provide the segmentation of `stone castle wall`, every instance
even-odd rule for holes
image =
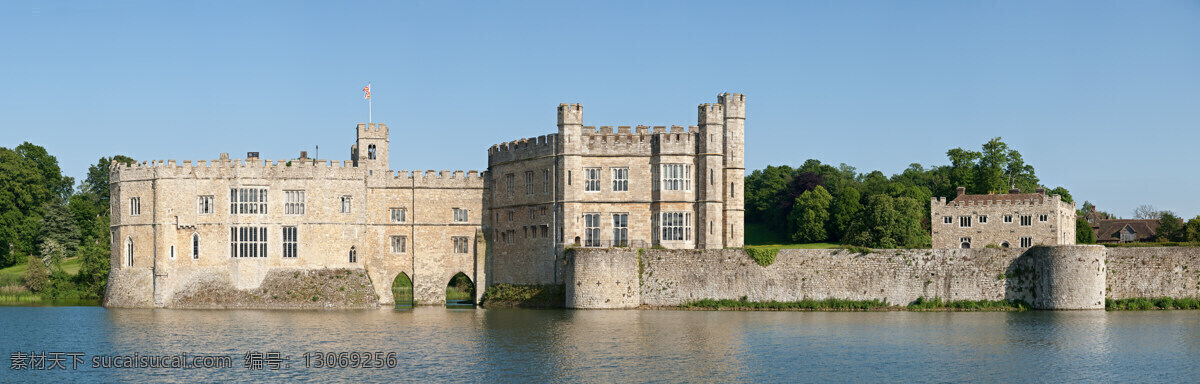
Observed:
[[[905,305],[921,297],[951,300],[1022,300],[1043,309],[1102,309],[1106,276],[1104,248],[1097,246],[1056,246],[1025,249],[876,250],[866,255],[843,250],[781,250],[773,264],[765,267],[759,265],[741,250],[644,250],[641,254],[635,249],[609,250],[576,249],[571,264],[576,273],[568,282],[568,302],[577,308],[631,308],[630,302],[653,306],[675,306],[699,299],[745,299],[753,301],[820,300],[830,298],[860,300],[880,299],[896,305]],[[637,299],[628,297],[619,281],[628,280],[631,273],[639,275]]]
[[[1138,247],[1122,248],[1107,248],[1108,276],[1106,287],[1107,297],[1112,299],[1168,297],[1176,298],[1193,297],[1200,297],[1200,248],[1186,247]]]

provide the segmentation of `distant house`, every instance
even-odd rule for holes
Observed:
[[[1159,220],[1153,219],[1117,219],[1113,220],[1098,220],[1093,226],[1097,243],[1122,243],[1148,241],[1154,240],[1157,234],[1157,230],[1160,224]]]

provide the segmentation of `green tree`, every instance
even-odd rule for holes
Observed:
[[[1161,211],[1157,233],[1157,241],[1183,241],[1186,235],[1183,226],[1183,221],[1173,213],[1169,211]]]
[[[33,292],[41,292],[50,285],[50,270],[43,261],[30,255],[27,259],[27,265],[26,270],[23,276],[23,281],[26,288]]]
[[[861,195],[858,190],[852,187],[844,187],[834,198],[829,210],[830,214],[827,229],[830,238],[834,240],[841,240],[845,234],[847,229],[853,221],[859,216],[862,209],[861,199]]]
[[[1096,241],[1095,235],[1090,223],[1084,217],[1077,217],[1076,228],[1076,244],[1094,244]]]
[[[877,248],[915,248],[928,246],[930,240],[928,234],[921,228],[920,221],[922,217],[921,210],[922,205],[908,197],[893,198],[886,195],[874,195],[868,197],[862,215],[850,226],[844,239],[844,243]]]
[[[128,157],[123,155],[116,155],[111,157],[101,157],[96,164],[90,166],[88,170],[87,176],[81,186],[81,192],[96,196],[99,205],[107,209],[109,203],[110,193],[109,178],[110,170],[109,172],[110,165],[114,162],[127,165],[134,163],[134,159]]]
[[[1199,215],[1189,220],[1188,220],[1185,226],[1186,241],[1193,242],[1200,242],[1200,215]]]
[[[25,141],[24,143],[16,147],[14,151],[23,158],[31,162],[37,171],[42,174],[42,178],[45,185],[53,195],[66,199],[71,195],[74,181],[73,178],[63,176],[56,157],[49,154],[44,148]]]
[[[0,267],[7,267],[23,261],[24,255],[34,254],[38,232],[42,206],[52,196],[52,192],[35,162],[22,156],[20,152],[0,147]]]
[[[792,211],[788,218],[789,230],[792,240],[805,243],[818,242],[828,239],[828,235],[826,231],[826,225],[829,218],[829,207],[833,198],[822,186],[818,185],[813,190],[804,192],[797,198]]]
[[[64,257],[74,256],[78,248],[80,240],[80,231],[75,220],[72,216],[69,208],[62,199],[56,198],[45,203],[43,209],[44,214],[41,225],[41,237],[39,253],[44,259],[53,256],[60,260]],[[46,254],[47,249],[55,250],[56,254]],[[53,242],[54,246],[50,248],[44,248],[47,244]]]
[[[1058,195],[1061,197],[1062,201],[1067,203],[1074,204],[1073,198],[1068,190],[1063,187],[1059,186],[1052,189],[1048,191],[1048,195]]]

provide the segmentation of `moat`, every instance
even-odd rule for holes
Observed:
[[[100,307],[0,307],[7,331],[0,338],[8,363],[0,374],[0,382],[93,382],[332,381],[355,382],[409,381],[468,382],[744,382],[979,381],[1053,382],[1096,381],[1182,382],[1192,380],[1200,371],[1200,311],[1103,312],[1099,311],[972,313],[858,312],[727,312],[622,310],[600,311],[418,308],[338,311],[107,309]],[[232,368],[90,368],[94,355],[212,355],[232,357]],[[395,352],[394,368],[305,368],[304,353],[339,352]],[[76,371],[70,368],[41,371],[10,370],[13,352],[83,352],[85,361]],[[277,351],[289,357],[290,368],[250,370],[244,364],[246,353]]]

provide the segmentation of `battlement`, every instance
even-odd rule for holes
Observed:
[[[724,106],[726,117],[733,118],[745,118],[745,95],[738,93],[730,93],[726,92],[718,96],[718,103]]]
[[[705,125],[714,124],[719,125],[724,124],[725,112],[725,107],[721,104],[705,103],[698,106],[698,114],[697,121],[699,125]]]
[[[1022,206],[1037,205],[1044,205],[1057,206],[1064,203],[1059,195],[1052,195],[1048,196],[1033,194],[994,194],[990,195],[971,195],[972,199],[958,199],[950,200],[944,197],[935,197],[931,198],[931,205],[935,207],[948,207],[953,208],[962,207],[985,206],[1022,205]]]
[[[388,127],[382,123],[358,123],[356,129],[358,138],[388,138]]]
[[[564,103],[559,105],[557,111],[558,126],[569,125],[578,125],[582,124],[582,104],[568,104]]]

